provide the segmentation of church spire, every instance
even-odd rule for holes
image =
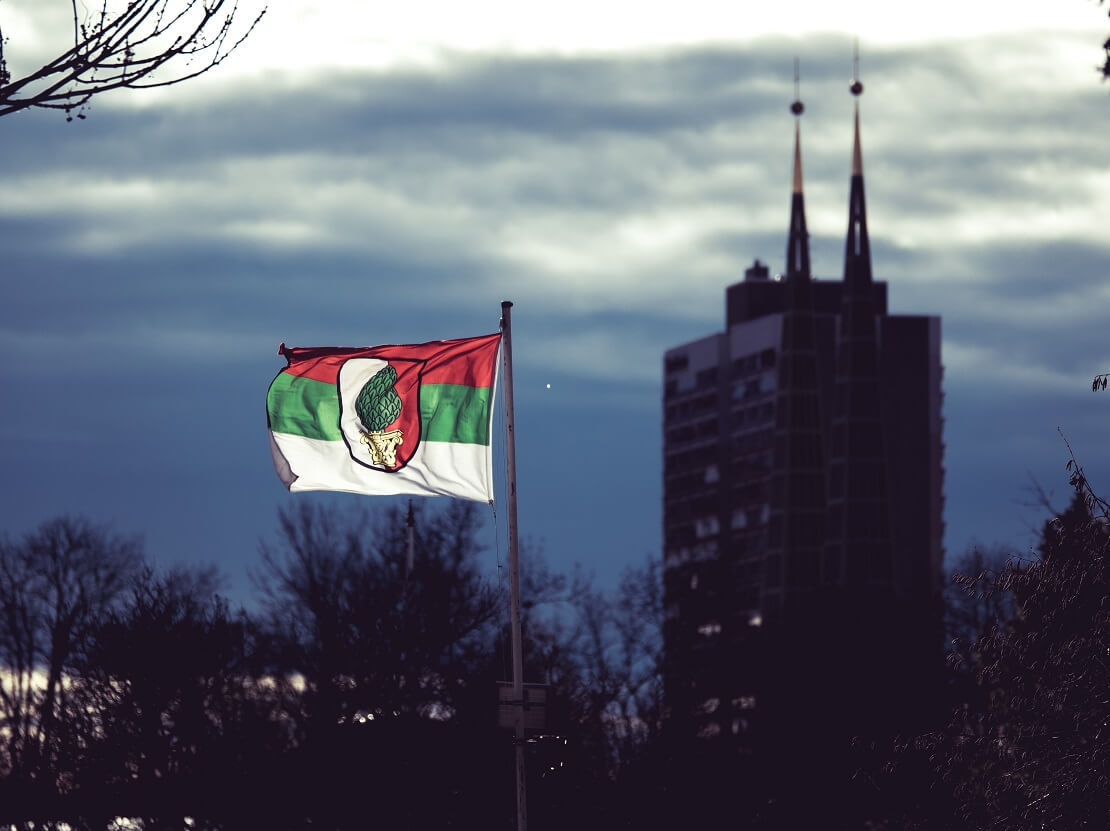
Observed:
[[[864,88],[858,77],[858,49],[856,53],[857,77],[849,88],[856,98],[848,231],[845,252],[844,284],[838,336],[829,464],[829,505],[828,532],[822,578],[827,585],[838,585],[854,592],[891,589],[894,578],[894,563],[887,481],[889,474],[882,405],[879,336],[881,311],[876,308],[876,292],[872,276],[864,197],[858,99]]]
[[[869,292],[872,281],[872,271],[866,217],[859,115],[859,97],[863,91],[863,85],[858,79],[858,44],[855,56],[855,77],[849,89],[855,98],[853,155],[852,159],[848,227],[845,248],[845,260],[844,277],[847,295]]]
[[[796,118],[791,209],[786,261],[786,276],[788,281],[801,280],[808,281],[810,277],[810,265],[808,237],[804,206],[800,141],[800,117],[804,111],[804,106],[799,96],[799,62],[795,58],[795,98],[790,108]]]
[[[800,143],[800,126],[796,122],[792,201],[777,369],[773,463],[769,486],[769,517],[760,605],[772,627],[793,617],[799,632],[806,629],[801,623],[814,605],[807,600],[818,588],[824,526],[827,511],[820,381],[822,374],[818,358],[817,331],[813,307],[808,238],[803,201]],[[797,94],[798,74],[795,62],[795,99],[790,108],[796,119],[805,109]],[[805,644],[798,642],[795,650],[802,650]]]

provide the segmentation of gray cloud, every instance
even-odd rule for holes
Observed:
[[[501,298],[515,300],[522,450],[532,485],[528,517],[555,555],[620,564],[658,544],[659,469],[659,363],[664,349],[721,328],[724,290],[757,255],[779,271],[785,240],[793,126],[788,111],[792,54],[803,53],[803,152],[815,271],[824,279],[839,277],[846,220],[851,121],[849,39],[832,36],[804,43],[769,38],[742,49],[694,48],[586,58],[457,58],[435,71],[331,72],[212,87],[208,98],[182,97],[139,108],[98,101],[86,121],[69,125],[50,113],[5,118],[0,223],[5,302],[0,307],[1,381],[13,402],[0,420],[0,462],[28,487],[0,509],[0,525],[14,527],[63,510],[88,510],[144,530],[167,558],[214,551],[161,504],[170,497],[199,524],[225,529],[241,561],[282,495],[271,480],[259,418],[278,339],[300,344],[402,342],[493,331]],[[1110,369],[1102,321],[1110,253],[1099,226],[1108,199],[1101,147],[1110,111],[1093,78],[1062,85],[997,72],[998,53],[1046,61],[1034,39],[1000,39],[866,54],[863,141],[876,274],[890,282],[892,310],[943,314],[946,337],[950,546],[1016,534],[1012,498],[1031,469],[1046,482],[1061,475],[1063,455],[1054,427],[1072,417],[1077,446],[1096,447],[1098,398],[1081,396],[1095,371]],[[556,440],[572,416],[598,425],[597,438],[571,458]]]

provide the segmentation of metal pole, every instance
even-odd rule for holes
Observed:
[[[409,501],[407,518],[406,522],[407,526],[407,546],[405,566],[405,578],[406,582],[410,576],[413,569],[414,561],[414,532],[415,522],[412,499],[410,497]]]
[[[513,671],[513,699],[516,704],[515,731],[515,770],[517,817],[517,831],[527,831],[524,744],[524,698],[522,658],[522,643],[519,589],[519,566],[515,453],[515,434],[513,396],[511,333],[511,301],[502,301],[502,351],[504,366],[505,414],[506,420],[507,508],[509,560],[512,667]]]

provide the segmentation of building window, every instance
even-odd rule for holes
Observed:
[[[719,429],[717,419],[712,419],[701,422],[697,425],[697,437],[702,438],[716,436]]]
[[[691,402],[690,408],[694,413],[701,414],[717,411],[717,396],[714,394],[708,394],[700,397]]]
[[[768,555],[765,560],[764,585],[768,588],[777,588],[781,586],[781,555]]]
[[[835,584],[839,582],[841,575],[841,550],[840,546],[835,546],[825,550],[823,554],[823,565],[822,582],[826,584]]]
[[[691,558],[696,562],[708,560],[715,558],[718,554],[718,550],[716,542],[712,541],[698,543],[691,548]]]
[[[788,582],[791,587],[798,587],[811,588],[817,586],[819,581],[819,558],[820,550],[812,550],[816,547],[812,539],[807,539],[813,527],[811,523],[800,523],[800,530],[805,529],[805,533],[799,534],[799,544],[812,546],[809,551],[804,549],[793,552],[788,564]]]
[[[684,354],[668,356],[665,362],[665,372],[670,373],[685,370],[688,366],[688,356]]]
[[[664,563],[664,567],[667,569],[678,567],[690,561],[691,557],[691,548],[687,546],[670,549],[666,555]]]
[[[732,363],[732,377],[740,377],[757,371],[758,356],[754,354],[734,359]]]
[[[699,729],[698,734],[698,738],[707,739],[715,737],[719,735],[721,731],[719,722],[710,722]]]
[[[783,515],[777,514],[770,518],[768,533],[768,543],[773,547],[781,547],[783,542]]]
[[[720,524],[717,516],[708,516],[695,520],[695,534],[698,539],[718,534],[720,530]]]

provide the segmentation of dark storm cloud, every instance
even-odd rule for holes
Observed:
[[[433,70],[327,72],[223,86],[139,108],[97,102],[83,123],[39,113],[5,118],[0,223],[5,301],[0,307],[0,344],[8,356],[0,380],[11,396],[0,425],[0,463],[25,485],[0,508],[0,524],[13,528],[65,510],[83,510],[141,530],[165,558],[218,555],[245,563],[283,495],[270,474],[261,411],[265,387],[280,365],[276,344],[404,342],[493,331],[502,297],[515,302],[523,518],[558,557],[591,561],[657,550],[659,494],[659,365],[664,349],[722,328],[724,290],[756,256],[781,271],[789,203],[793,54],[802,53],[803,151],[814,270],[823,280],[840,277],[846,221],[851,127],[850,40],[832,37],[799,42],[769,39],[743,49],[697,48],[597,57],[453,58]],[[1098,85],[1052,88],[997,73],[991,59],[1038,45],[1006,37],[996,42],[905,48],[864,55],[863,145],[876,276],[890,282],[891,310],[944,316],[950,548],[1012,526],[1012,498],[1032,469],[1046,482],[1063,468],[1055,426],[1074,414],[1076,442],[1086,448],[1098,422],[1086,409],[1110,401],[1079,396],[1094,371],[1110,369],[1101,320],[1110,252],[1099,230],[1101,153],[1110,114]],[[201,526],[221,529],[223,542],[203,537]]]
[[[78,140],[86,152],[124,172],[151,160],[171,166],[197,159],[210,164],[214,158],[269,154],[301,148],[322,154],[367,154],[367,138],[375,140],[374,149],[428,149],[439,155],[459,149],[480,159],[497,154],[497,133],[541,135],[547,140],[574,139],[599,131],[658,134],[673,130],[704,129],[747,113],[781,106],[780,69],[769,54],[737,54],[724,51],[611,59],[461,59],[444,71],[336,71],[314,74],[305,79],[279,78],[271,84],[242,84],[215,98],[149,109],[121,110],[98,105],[85,122],[62,126],[60,117],[14,119],[19,145],[10,160],[17,164],[41,158],[41,153],[65,154]],[[754,84],[738,96],[738,84]]]

